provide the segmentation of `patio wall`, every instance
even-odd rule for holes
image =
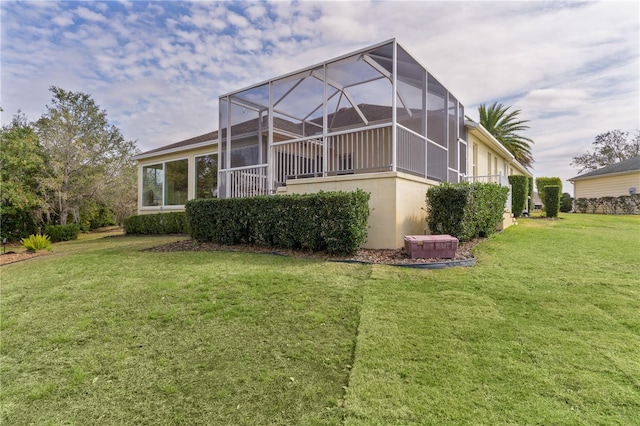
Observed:
[[[425,234],[426,223],[425,200],[426,193],[429,187],[437,185],[438,182],[433,181],[398,172],[382,172],[368,174],[336,176],[330,179],[324,178],[311,178],[292,181],[288,181],[287,186],[278,188],[278,194],[293,194],[316,193],[320,191],[353,191],[358,189],[371,193],[370,203],[371,213],[369,220],[368,240],[364,247],[374,249],[393,249],[403,247],[403,236]]]

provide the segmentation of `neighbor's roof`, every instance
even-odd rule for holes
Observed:
[[[571,182],[578,180],[590,178],[607,175],[618,174],[624,174],[634,172],[640,172],[640,155],[623,161],[598,169],[594,171],[579,175],[568,180]]]

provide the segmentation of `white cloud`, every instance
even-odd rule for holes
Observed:
[[[71,13],[66,12],[53,17],[51,21],[55,24],[62,27],[65,27],[73,24],[74,22],[73,18]]]
[[[76,14],[81,18],[89,21],[98,22],[102,22],[106,21],[106,17],[87,8],[83,7],[78,7],[75,11]]]
[[[28,2],[2,2],[2,50],[3,124],[20,108],[33,120],[41,114],[50,97],[47,87],[52,85],[93,94],[129,139],[136,139],[143,151],[217,128],[217,96],[373,44],[394,37],[466,105],[468,115],[477,119],[477,104],[498,101],[522,110],[522,117],[531,121],[527,136],[534,139],[535,174],[572,177],[571,157],[583,153],[597,134],[617,128],[627,131],[640,127],[639,50],[638,4],[631,2],[548,3],[544,2],[278,2],[234,4],[225,2],[122,2],[118,3]]]

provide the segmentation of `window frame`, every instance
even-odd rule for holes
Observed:
[[[193,199],[198,199],[198,168],[197,170],[198,164],[198,158],[213,155],[217,155],[216,164],[218,168],[217,174],[219,174],[219,162],[220,154],[218,150],[210,152],[199,154],[194,154],[193,157]],[[219,182],[217,177],[216,182],[215,190],[216,194],[214,198],[219,198],[217,194],[218,194],[218,188]]]
[[[162,185],[162,193],[161,202],[159,205],[151,206],[145,206],[143,201],[144,199],[144,185],[141,185],[140,204],[141,210],[152,210],[175,209],[184,209],[185,204],[181,204],[169,205],[165,204],[166,180],[167,179],[166,172],[166,163],[168,163],[186,160],[187,162],[187,177],[189,177],[190,167],[190,156],[185,156],[183,157],[173,158],[141,165],[142,178],[144,181],[144,168],[153,166],[162,165],[163,178]],[[187,200],[189,200],[190,190],[190,179],[187,179]]]

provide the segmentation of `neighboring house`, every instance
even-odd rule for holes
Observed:
[[[536,211],[541,211],[543,207],[543,205],[542,201],[539,196],[538,192],[534,192],[533,197],[533,210]]]
[[[568,180],[574,185],[574,198],[592,198],[615,197],[640,193],[640,155],[618,163],[601,168],[597,170],[574,177]]]
[[[396,248],[402,246],[404,235],[425,233],[425,195],[428,188],[441,182],[484,181],[509,185],[506,176],[510,174],[531,174],[481,125],[464,119],[464,106],[394,39],[224,95],[219,98],[220,130],[143,153],[138,156],[139,214],[183,210],[186,201],[194,198],[221,197],[226,198],[273,194],[301,194],[321,191],[362,189],[371,193],[368,248]],[[510,216],[507,202],[504,227],[509,225]]]

